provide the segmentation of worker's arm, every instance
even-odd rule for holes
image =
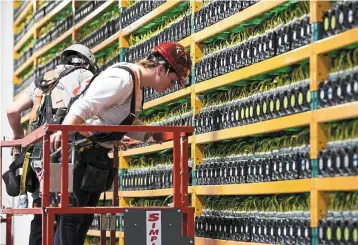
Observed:
[[[50,146],[51,152],[53,152],[57,150],[60,146],[61,144],[62,135],[62,131],[59,131],[51,135],[50,140]],[[62,124],[64,125],[68,125],[83,124],[84,122],[84,120],[80,117],[76,115],[72,114],[68,114],[65,118]]]
[[[13,132],[13,135],[14,139],[24,138],[24,130],[21,124],[21,112],[31,108],[33,105],[32,99],[31,98],[27,93],[23,92],[19,97],[18,99],[13,102],[9,108],[8,107],[7,114],[8,120]]]
[[[162,133],[146,132],[129,132],[125,135],[128,137],[135,140],[143,142],[147,141],[150,137],[154,137],[152,138],[156,141],[162,141]],[[144,123],[138,119],[135,119],[135,120],[132,125],[144,125]]]

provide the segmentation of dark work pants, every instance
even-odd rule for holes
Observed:
[[[65,214],[63,215],[59,215],[59,224],[56,231],[55,238],[55,245],[83,245],[88,231],[92,223],[95,214]],[[74,198],[70,199],[70,206],[87,207],[92,207],[97,206],[100,196],[102,192],[95,192],[85,191],[81,189],[82,182],[86,169],[87,162],[78,154],[76,154],[76,163],[74,169],[73,190],[74,194]],[[108,158],[107,154],[109,150],[101,148],[92,149],[90,154],[94,154],[96,159],[97,157],[107,164],[113,164],[112,160]]]
[[[29,245],[42,245],[42,216],[37,214],[38,215],[34,215],[34,217],[32,221],[31,222],[30,228]],[[37,198],[39,197],[35,198],[34,197],[33,204],[37,207],[41,207],[41,198]],[[56,224],[54,228],[56,231]]]
[[[71,242],[62,244],[76,244],[83,245],[88,231],[92,223],[94,215],[92,214],[86,214],[84,215],[63,215],[56,219],[63,223],[62,229],[66,229],[63,231],[55,226],[55,245],[61,245],[60,240],[60,233],[72,241],[78,240],[74,243]],[[35,215],[31,222],[29,242],[29,245],[42,245],[42,215]],[[97,206],[98,201],[100,197],[101,193],[87,193],[78,198],[81,206]],[[70,202],[76,204],[77,204],[77,199]],[[41,203],[41,199],[38,199],[35,201]],[[87,203],[85,201],[87,197]]]
[[[40,215],[34,215],[34,217],[32,221],[31,222],[30,230],[29,245],[41,245],[42,243],[42,216]],[[39,208],[41,204],[41,199],[39,198],[33,200],[34,204],[36,203],[38,206]]]

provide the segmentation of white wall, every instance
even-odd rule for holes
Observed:
[[[7,108],[11,102],[13,97],[13,29],[13,0],[0,0],[0,32],[1,36],[0,41],[0,104],[0,138],[7,137],[11,137],[12,135],[10,127],[7,120],[6,112]],[[33,216],[31,214],[26,216],[19,216],[14,219],[14,241],[14,245],[24,245],[28,244],[28,240],[30,228],[30,222]],[[11,159],[10,153],[8,149],[3,150],[3,172],[7,169]],[[0,225],[0,245],[5,244],[5,225]],[[15,205],[13,199],[6,197],[7,200],[3,200],[3,205],[9,206],[9,200],[14,208]],[[2,188],[3,197],[6,192],[4,186]]]

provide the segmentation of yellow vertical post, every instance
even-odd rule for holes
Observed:
[[[17,59],[19,58],[19,54],[14,48],[14,51],[13,55],[14,57],[12,58]]]
[[[310,195],[310,208],[311,216],[310,214],[311,220],[311,227],[318,227],[318,224],[319,220],[323,219],[325,216],[327,212],[329,203],[328,195],[324,192],[320,191],[316,188],[315,187],[314,182],[315,180],[313,178],[312,183],[312,187]]]
[[[193,114],[194,116],[198,114],[201,110],[203,106],[203,104],[199,97],[196,93],[195,90],[195,86],[192,86],[191,97],[191,103]]]
[[[119,245],[124,245],[124,238],[122,235],[119,239]]]
[[[315,119],[315,113],[312,113],[312,117],[310,125],[310,155],[311,159],[316,159],[318,158],[318,154],[319,152],[327,147],[327,140],[326,133],[324,129],[324,124],[322,123],[318,123]]]
[[[21,81],[20,80],[18,76],[14,76],[13,81],[13,83],[17,85],[20,84]]]
[[[323,54],[318,54],[314,52],[314,46],[312,49],[312,53],[310,57],[310,87],[311,91],[317,91],[318,89],[319,83],[327,79],[329,73],[331,61],[330,57],[327,56]]]
[[[312,53],[310,57],[310,89],[312,93],[312,109],[317,109],[318,103],[318,92],[319,83],[327,79],[330,67],[330,58],[322,54],[318,54],[314,52],[314,47]],[[319,151],[325,148],[327,144],[327,140],[323,124],[317,122],[314,111],[313,110],[310,126],[310,133],[311,159],[317,159]]]
[[[193,39],[193,43],[192,41],[190,49],[191,51],[191,57],[194,65],[199,62],[202,58],[203,53],[202,51],[202,47],[204,47],[200,44],[195,43],[195,39]]]
[[[310,22],[313,23],[322,22],[324,12],[328,10],[330,7],[330,1],[314,0],[310,0]]]
[[[330,1],[314,0],[310,0],[310,20],[312,32],[312,39],[313,41],[317,41],[321,39],[322,37],[322,29],[323,15],[330,7]]]
[[[121,151],[120,150],[119,159],[120,159],[119,166],[120,169],[127,169],[128,167],[128,163],[127,158],[123,156],[123,152]]]
[[[124,169],[128,169],[128,159],[122,155],[124,154],[122,153],[124,152],[120,151],[119,156],[119,169],[120,171]],[[122,196],[122,192],[120,190],[119,193],[119,207],[127,207],[129,206],[128,201],[128,199]],[[119,237],[119,245],[124,245],[124,235]],[[121,174],[120,177],[121,179]]]
[[[120,201],[119,206],[122,207],[128,207],[129,206],[127,198],[123,197],[120,197]]]
[[[195,140],[195,136],[193,136],[192,144],[192,148],[193,168],[195,170],[197,165],[201,164],[203,161],[203,149],[204,147],[205,146],[196,144]]]
[[[204,205],[204,196],[198,196],[195,192],[194,190],[192,193],[192,205],[195,209],[195,216],[200,216],[202,214],[202,210]]]
[[[75,27],[72,27],[72,41],[76,41],[76,31]]]
[[[119,47],[122,48],[129,48],[129,45],[128,38],[122,35],[122,32],[119,37]]]
[[[124,170],[128,169],[128,163],[127,158],[123,156],[123,152],[121,151],[120,150],[119,157],[119,168],[120,174],[122,170]],[[120,190],[119,194],[120,202],[119,201],[120,207],[128,207],[128,203],[126,199],[123,197],[121,195],[122,192]]]
[[[75,11],[76,9],[79,5],[79,1],[77,0],[72,0],[72,8],[73,16],[75,16]],[[74,26],[76,25],[73,25],[72,30],[72,41],[75,41],[76,39],[75,29]]]
[[[324,129],[324,124],[317,122],[314,111],[312,111],[312,116],[310,126],[310,155],[312,166],[312,174],[313,178],[311,183],[310,202],[310,206],[312,234],[312,244],[317,244],[318,239],[317,234],[318,221],[325,215],[327,208],[328,202],[326,194],[318,190],[315,185],[315,178],[317,175],[318,170],[317,161],[319,151],[326,147],[327,141],[326,135]],[[318,108],[318,93],[319,83],[327,79],[329,70],[330,60],[322,54],[315,53],[315,47],[313,42],[310,57],[310,88],[312,100],[311,109],[314,110]],[[330,1],[314,0],[310,0],[310,21],[313,35],[312,40],[317,41],[323,37],[321,32],[322,28],[323,15],[330,7]]]
[[[190,0],[191,9],[192,13],[192,17],[194,18],[195,11],[196,12],[198,12],[203,4],[203,1],[201,0]]]
[[[20,3],[20,1],[16,1],[14,0],[13,3],[14,10],[15,9],[17,9],[19,7]]]
[[[120,7],[124,8],[129,6],[129,1],[127,0],[119,0],[119,7]]]

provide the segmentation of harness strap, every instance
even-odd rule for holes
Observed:
[[[51,122],[53,115],[52,98],[51,93],[52,95],[53,90],[58,90],[57,85],[63,77],[67,76],[72,72],[78,69],[84,69],[88,70],[87,68],[80,66],[76,66],[74,67],[68,68],[64,70],[60,73],[58,77],[55,78],[54,71],[47,72],[44,76],[39,78],[35,80],[35,84],[36,88],[42,92],[40,96],[39,101],[35,100],[34,105],[31,112],[30,121],[33,123],[32,128],[35,129],[45,122]],[[54,98],[59,108],[65,107],[62,96],[62,90],[61,94]]]
[[[26,180],[29,164],[30,154],[31,154],[28,150],[25,155],[23,166],[23,171],[21,175],[20,184],[20,195],[25,194],[26,192]]]
[[[114,68],[124,69],[125,70],[130,73],[133,82],[133,86],[131,98],[130,112],[129,115],[118,125],[131,125],[136,117],[135,113],[136,107],[136,96],[138,92],[139,86],[139,79],[138,75],[135,70],[131,69],[130,67],[117,65],[119,66],[114,66]],[[125,132],[100,133],[94,134],[90,136],[90,132],[81,132],[81,134],[87,137],[92,141],[96,143],[110,141],[116,141],[121,140]]]

